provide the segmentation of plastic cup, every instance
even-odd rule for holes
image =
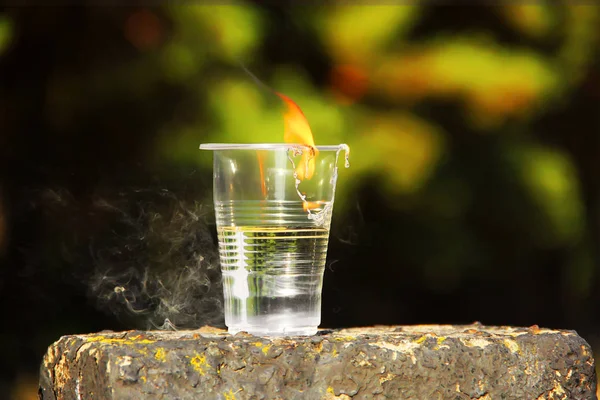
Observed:
[[[261,336],[281,336],[314,335],[321,321],[321,294],[338,168],[337,164],[340,152],[344,149],[347,163],[348,147],[343,144],[335,146],[317,146],[318,153],[308,146],[290,144],[204,144],[199,147],[214,152],[214,200],[224,292],[225,323],[232,334],[242,331]]]

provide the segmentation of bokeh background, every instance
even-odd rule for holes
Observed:
[[[317,144],[349,143],[352,168],[340,172],[324,288],[322,327],[336,327],[379,324],[468,323],[575,328],[597,351],[600,343],[600,7],[565,0],[546,5],[513,2],[491,6],[439,6],[432,2],[383,2],[377,5],[353,4],[301,5],[290,2],[270,6],[230,0],[225,3],[114,7],[102,6],[5,7],[0,10],[0,175],[0,398],[35,399],[38,365],[47,346],[64,334],[139,328],[193,328],[205,324],[223,326],[212,205],[212,155],[197,150],[203,142],[281,142],[284,134],[281,107],[245,73],[244,65],[270,86],[295,100],[309,119]]]

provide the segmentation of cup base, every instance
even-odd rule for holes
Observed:
[[[232,335],[242,332],[246,332],[255,336],[275,337],[294,336],[311,336],[316,334],[318,330],[318,326],[303,326],[285,327],[278,329],[273,329],[262,326],[242,326],[238,327],[228,327],[228,333]]]

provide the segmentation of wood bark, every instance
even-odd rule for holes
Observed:
[[[320,332],[313,337],[263,338],[241,333],[234,336],[215,328],[176,332],[156,331],[103,332],[95,334],[65,336],[49,347],[41,365],[40,398],[44,400],[99,399],[287,399],[478,399],[482,400],[501,399],[596,399],[596,381],[594,361],[590,345],[573,331],[526,328],[475,326],[405,326],[358,328]]]

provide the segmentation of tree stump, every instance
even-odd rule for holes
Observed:
[[[310,399],[519,399],[596,399],[596,381],[594,360],[590,346],[573,331],[541,329],[535,326],[530,328],[493,327],[476,324],[465,326],[406,326],[358,328],[321,332],[311,337],[263,338],[241,333],[232,336],[219,329],[205,328],[195,331],[134,331],[65,336],[49,347],[41,365],[40,398],[44,400],[85,399]]]

